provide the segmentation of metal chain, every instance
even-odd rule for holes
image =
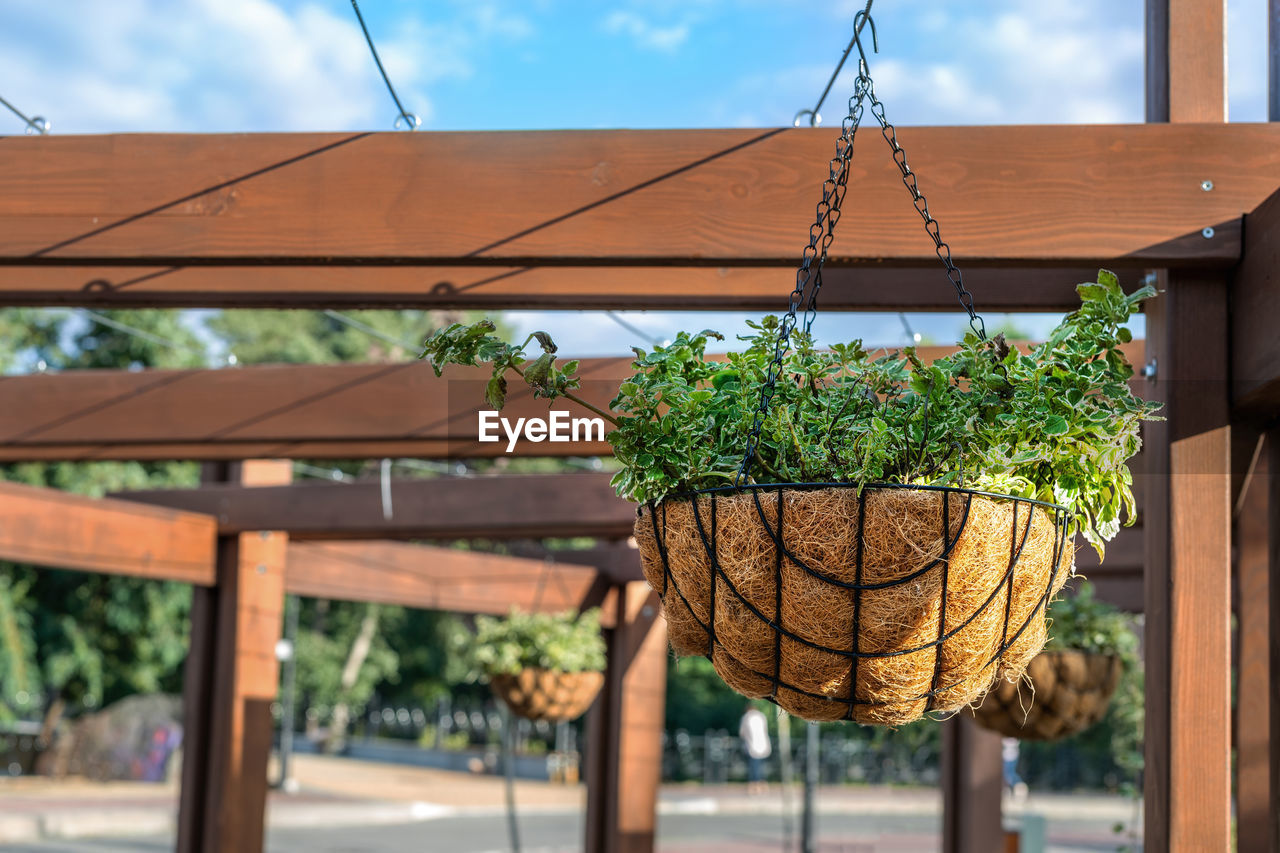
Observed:
[[[863,26],[870,24],[875,39],[875,29],[869,15],[871,2],[855,15],[853,43],[859,51],[859,66],[853,94],[848,101],[849,109],[836,144],[836,156],[831,160],[816,218],[796,276],[796,284],[789,298],[787,312],[780,325],[774,353],[748,435],[745,453],[735,480],[735,487],[742,484],[758,447],[765,417],[776,391],[776,387],[797,321],[796,315],[807,291],[809,295],[803,331],[808,335],[817,310],[817,297],[822,285],[822,268],[827,258],[846,192],[855,135],[868,102],[903,177],[903,183],[911,194],[914,207],[923,219],[926,231],[935,244],[935,252],[941,262],[962,306],[968,315],[970,327],[981,340],[986,340],[985,322],[974,310],[972,294],[964,287],[962,272],[953,263],[949,245],[941,239],[938,223],[930,214],[927,200],[919,189],[916,176],[907,163],[905,152],[897,140],[895,127],[887,121],[882,103],[875,94],[866,54],[859,38]]]
[[[789,298],[787,312],[780,326],[773,359],[770,364],[749,435],[743,459],[734,484],[739,486],[746,475],[757,448],[765,416],[776,391],[776,386],[797,320],[797,313],[807,291],[809,296],[806,308],[804,331],[808,335],[817,310],[816,299],[822,284],[821,269],[826,260],[847,188],[850,161],[855,137],[863,112],[862,94],[856,92],[849,100],[849,111],[842,123],[841,135],[836,143],[836,153],[829,165],[829,175],[823,185],[822,197],[816,208],[816,219],[809,231],[809,240],[796,275],[796,284]]]
[[[861,62],[859,70],[859,75],[855,83],[855,97],[863,97],[869,102],[872,115],[882,127],[882,135],[891,148],[893,159],[902,174],[903,182],[912,196],[913,205],[924,221],[925,230],[935,245],[935,253],[944,266],[948,278],[956,292],[958,300],[968,316],[970,328],[982,341],[987,339],[984,320],[976,312],[973,306],[973,296],[964,286],[962,273],[953,263],[949,245],[941,239],[938,223],[930,213],[927,200],[919,188],[915,174],[908,165],[905,152],[897,140],[895,127],[887,121],[883,105],[874,92],[874,86],[865,62]]]

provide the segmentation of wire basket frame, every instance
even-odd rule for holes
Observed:
[[[929,712],[952,712],[977,700],[998,676],[1015,679],[1045,643],[1045,608],[1070,571],[1067,510],[1054,504],[958,487],[881,484],[785,483],[711,489],[677,495],[638,507],[637,537],[647,578],[661,596],[676,653],[705,655],[729,684],[745,695],[768,699],[801,718],[902,724]],[[885,552],[885,533],[908,529],[887,545],[909,555],[896,566]],[[902,692],[912,678],[925,688]]]

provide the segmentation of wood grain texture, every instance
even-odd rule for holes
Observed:
[[[384,365],[318,365],[262,366],[217,370],[80,371],[0,377],[0,461],[126,459],[173,459],[442,457],[464,458],[506,455],[508,441],[478,442],[478,420],[487,373],[480,369],[451,367],[438,379],[428,364],[417,361]],[[581,397],[606,411],[621,381],[632,375],[631,358],[583,359]],[[513,451],[513,456],[608,455],[612,449],[605,441],[532,442],[521,437]],[[526,385],[513,382],[504,416],[513,422],[520,417],[547,417],[547,402],[533,399]],[[577,418],[595,415],[574,403],[558,402],[554,408]],[[954,351],[954,347],[922,347],[919,354],[925,362]],[[1124,348],[1132,364],[1143,363],[1142,341],[1135,341]]]
[[[587,780],[588,800],[586,812],[584,849],[589,853],[652,853],[655,844],[657,795],[661,774],[662,745],[665,711],[667,639],[658,597],[645,582],[631,582],[622,587],[617,598],[617,627],[609,633],[609,662],[603,689],[588,719]]]
[[[741,310],[781,312],[795,282],[795,270],[782,266],[489,267],[323,266],[261,266],[109,267],[0,265],[0,305],[73,305],[95,307],[289,307],[294,308],[411,307],[434,309],[564,309]],[[911,268],[872,266],[826,266],[821,300],[823,311],[959,310],[942,265]],[[963,264],[966,285],[978,296],[980,309],[991,311],[1068,311],[1078,306],[1075,284],[1096,279],[1097,267],[994,267]],[[1141,271],[1133,261],[1109,261],[1128,291],[1136,288]]]
[[[1280,415],[1280,336],[1277,332],[1277,321],[1280,315],[1280,190],[1246,217],[1247,229],[1243,256],[1232,280],[1230,308],[1232,327],[1231,351],[1232,402],[1238,414],[1259,420],[1272,420]]]
[[[1268,458],[1264,442],[1263,451],[1253,472],[1236,519],[1237,549],[1237,696],[1235,725],[1237,846],[1239,850],[1267,851],[1271,849],[1272,806],[1270,780],[1273,745],[1271,740],[1270,635],[1269,543],[1268,538],[1270,480]]]
[[[1227,117],[1226,74],[1226,0],[1164,0],[1168,8],[1168,78],[1169,122],[1225,122]]]
[[[194,590],[190,647],[184,671],[184,750],[176,848],[182,853],[262,850],[267,787],[266,770],[272,743],[273,724],[269,706],[276,696],[278,667],[274,646],[280,636],[287,537],[281,533],[257,532],[219,537],[216,587]],[[291,466],[276,460],[251,460],[240,463],[206,463],[201,481],[262,485],[286,483],[291,479]]]
[[[1173,572],[1170,701],[1172,719],[1171,732],[1170,838],[1172,850],[1227,850],[1231,835],[1231,765],[1230,710],[1231,675],[1230,628],[1230,480],[1230,427],[1175,440],[1171,448],[1170,524],[1172,532],[1171,551]]]
[[[287,486],[257,487],[214,485],[189,490],[173,489],[126,493],[130,500],[178,508],[203,507],[216,517],[223,535],[263,529],[284,531],[295,539],[452,539],[475,538],[517,539],[582,536],[621,540],[631,536],[636,507],[617,496],[609,484],[610,474],[564,474],[392,480],[393,517],[388,521],[382,514],[381,485],[377,480],[352,483],[302,482]]]
[[[549,561],[438,547],[374,541],[370,542],[290,542],[284,587],[290,594],[338,600],[376,602],[416,608],[475,614],[503,615],[513,608],[536,612],[558,612],[602,605],[609,584],[594,567],[559,564]]]
[[[1151,393],[1165,402],[1167,422],[1147,425],[1144,524],[1147,540],[1146,581],[1146,697],[1145,843],[1152,849],[1191,850],[1226,849],[1229,843],[1230,777],[1230,610],[1231,448],[1226,379],[1228,356],[1226,283],[1222,276],[1185,272],[1169,273],[1161,299],[1154,300],[1148,319],[1148,351],[1159,359],[1160,371]]]
[[[270,705],[278,691],[278,664],[274,648],[281,635],[287,536],[266,531],[224,538],[221,552],[225,561],[220,564],[217,642],[218,650],[212,699],[211,776],[206,782],[205,850],[250,853],[263,850],[268,767],[273,727]]]
[[[0,516],[6,520],[0,527],[0,559],[33,564],[44,567],[108,573],[202,585],[214,583],[214,545],[216,526],[214,519],[193,513],[113,500],[95,499],[53,490],[0,482]]]
[[[0,256],[6,263],[149,266],[220,263],[473,265],[794,265],[833,149],[835,128],[764,130],[605,131],[381,134],[271,134],[70,136],[8,139],[0,186]],[[1230,263],[1239,254],[1238,237],[1228,226],[1261,202],[1280,181],[1280,128],[1263,125],[903,128],[898,132],[960,263],[1092,264],[1127,259],[1152,263]],[[932,266],[937,262],[886,149],[872,146],[855,160],[851,181],[860,199],[845,212],[840,230],[858,238],[834,242],[832,262]],[[1199,236],[1205,225],[1220,229],[1212,241]],[[1209,177],[1217,189],[1206,195],[1198,184]]]

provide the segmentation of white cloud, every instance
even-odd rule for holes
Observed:
[[[1035,4],[1007,2],[950,6],[907,0],[903,6],[877,20],[882,53],[870,55],[872,75],[890,120],[902,124],[971,124],[1139,122],[1143,120],[1143,24],[1140,7],[1097,0],[1044,0]],[[741,115],[745,103],[769,125],[785,124],[798,108],[810,104],[826,82],[838,54],[833,53],[828,62],[810,62],[775,73],[749,75],[710,111],[728,122]],[[854,73],[848,66],[836,82],[824,110],[824,125],[834,125],[844,113],[846,100],[853,87]],[[862,3],[847,3],[849,20]]]
[[[358,26],[346,5],[306,2],[292,7],[279,0],[115,0],[111,3],[71,0],[54,4],[14,4],[5,9],[6,25],[0,32],[0,76],[7,96],[26,110],[50,117],[56,132],[295,130],[389,128],[396,114]],[[469,77],[476,45],[488,39],[521,40],[533,33],[528,20],[488,4],[464,4],[450,20],[428,25],[410,17],[373,31],[379,52],[405,107],[427,122],[433,112],[427,88],[437,81]]]
[[[640,47],[664,52],[673,52],[688,39],[691,29],[690,24],[686,22],[669,26],[657,26],[638,14],[621,10],[617,10],[608,15],[602,23],[603,29],[610,34],[622,34],[628,36]]]

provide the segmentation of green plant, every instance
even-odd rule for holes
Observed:
[[[1138,640],[1130,625],[1130,617],[1112,605],[1097,599],[1093,585],[1086,581],[1081,581],[1073,594],[1060,597],[1049,606],[1050,637],[1046,645],[1047,650],[1074,649],[1093,653],[1119,656],[1126,664],[1137,661]]]
[[[503,674],[515,674],[527,668],[542,668],[566,672],[599,671],[604,669],[606,661],[605,645],[599,629],[599,608],[594,608],[578,614],[572,611],[557,614],[547,613],[525,613],[513,609],[506,618],[479,616],[476,621],[476,633],[469,652],[473,669],[485,677]]]
[[[1152,418],[1157,405],[1135,398],[1127,383],[1134,372],[1119,347],[1132,338],[1124,324],[1154,289],[1148,286],[1126,295],[1113,274],[1101,270],[1097,282],[1078,286],[1082,307],[1066,316],[1046,341],[1024,355],[998,335],[987,341],[969,333],[956,353],[925,366],[912,348],[876,356],[856,341],[819,351],[808,334],[795,331],[748,470],[750,482],[890,482],[966,486],[1062,504],[1070,508],[1070,533],[1080,532],[1100,552],[1133,511],[1132,480],[1126,461],[1138,451],[1140,421]],[[577,361],[556,364],[556,345],[545,332],[534,333],[518,346],[501,341],[488,321],[444,328],[428,339],[424,353],[439,374],[445,364],[491,365],[485,400],[499,410],[506,400],[508,372],[523,378],[536,397],[576,401],[615,425],[608,438],[622,467],[612,480],[619,494],[641,503],[692,489],[734,484],[775,351],[781,321],[772,315],[755,325],[744,350],[716,360],[705,357],[707,341],[724,337],[713,331],[679,334],[669,345],[635,350],[635,375],[622,383],[607,413],[578,397]],[[542,353],[525,355],[535,340]]]

